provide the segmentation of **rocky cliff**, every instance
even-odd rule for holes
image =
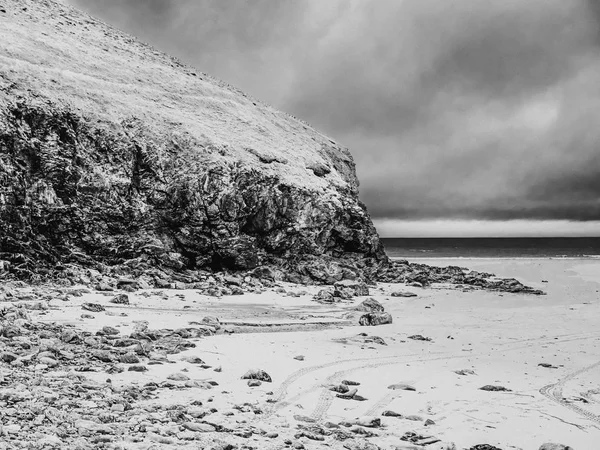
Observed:
[[[23,278],[56,277],[68,267],[183,270],[250,270],[266,265],[280,269],[288,279],[303,281],[310,279],[327,282],[370,275],[377,266],[388,261],[365,207],[359,200],[354,164],[349,151],[299,120],[262,103],[70,7],[47,0],[1,0],[0,19],[0,272]]]

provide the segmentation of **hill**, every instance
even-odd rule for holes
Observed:
[[[266,265],[283,270],[291,279],[329,282],[346,277],[368,276],[377,265],[388,260],[364,205],[360,202],[354,164],[349,151],[300,120],[279,111],[71,7],[48,0],[3,0],[0,15],[0,263],[5,272],[20,278],[56,277],[72,266],[144,271],[154,267],[174,271],[205,269],[249,270]]]

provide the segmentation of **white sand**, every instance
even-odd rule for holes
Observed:
[[[413,289],[418,298],[392,298],[388,294],[405,286],[381,285],[370,291],[394,317],[394,324],[376,327],[336,326],[321,330],[230,334],[197,339],[196,348],[171,357],[173,364],[152,367],[144,374],[127,372],[111,376],[113,383],[160,381],[185,367],[192,379],[217,381],[220,385],[211,390],[194,389],[165,394],[164,402],[189,402],[192,398],[204,401],[211,397],[220,414],[243,402],[255,403],[268,413],[244,417],[252,424],[293,437],[297,414],[338,422],[366,415],[380,416],[385,409],[433,420],[435,424],[424,428],[423,422],[383,416],[384,427],[371,441],[386,448],[403,443],[398,438],[408,430],[433,435],[447,442],[455,442],[459,449],[486,442],[504,449],[537,449],[543,442],[560,442],[579,450],[600,449],[600,261],[586,260],[420,260],[428,264],[466,266],[518,279],[548,292],[547,297],[477,291],[465,292],[453,288]],[[43,320],[69,322],[94,332],[105,325],[119,326],[124,334],[130,331],[133,320],[147,320],[151,328],[177,328],[208,315],[219,317],[224,322],[278,323],[293,324],[347,319],[351,303],[326,306],[312,302],[309,295],[294,299],[274,292],[217,299],[183,291],[166,291],[169,299],[130,293],[132,306],[110,307],[105,313],[94,313],[95,320],[80,319],[82,301],[96,301],[109,307],[110,296],[94,295],[50,302],[58,308],[39,318]],[[322,385],[346,379],[360,381],[359,394],[369,399],[363,402],[338,399]],[[239,377],[250,368],[264,368],[274,381],[252,389]],[[388,345],[334,342],[334,338],[351,338],[362,332],[382,337]],[[220,373],[180,361],[181,357],[197,355],[213,367],[222,366]],[[416,387],[416,392],[388,390],[387,385],[404,382]],[[478,389],[485,385],[503,385],[513,392],[487,392]],[[284,285],[288,290],[317,292],[318,288]],[[406,338],[417,333],[432,339],[430,343]],[[454,370],[473,369],[475,375],[457,375]],[[538,363],[550,363],[558,368],[541,368]],[[319,443],[307,441],[306,446],[318,448]],[[296,355],[305,355],[305,361],[294,360]],[[278,399],[278,403],[265,403],[270,398]],[[100,380],[107,374],[96,374]]]

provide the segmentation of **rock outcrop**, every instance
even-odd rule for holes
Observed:
[[[369,278],[387,259],[365,207],[358,199],[358,185],[351,153],[300,120],[280,112],[72,8],[52,1],[6,0],[0,22],[0,272],[23,279],[59,277],[68,267],[88,267],[100,270],[118,266],[121,273],[152,268],[164,270],[250,270],[264,265],[278,269],[293,281],[313,280],[330,283],[347,278]]]

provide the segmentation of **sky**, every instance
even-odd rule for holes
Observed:
[[[105,0],[68,0],[71,4],[284,111],[300,117],[351,150],[357,165],[361,194],[382,236],[555,235],[559,236],[600,235],[600,0]]]

